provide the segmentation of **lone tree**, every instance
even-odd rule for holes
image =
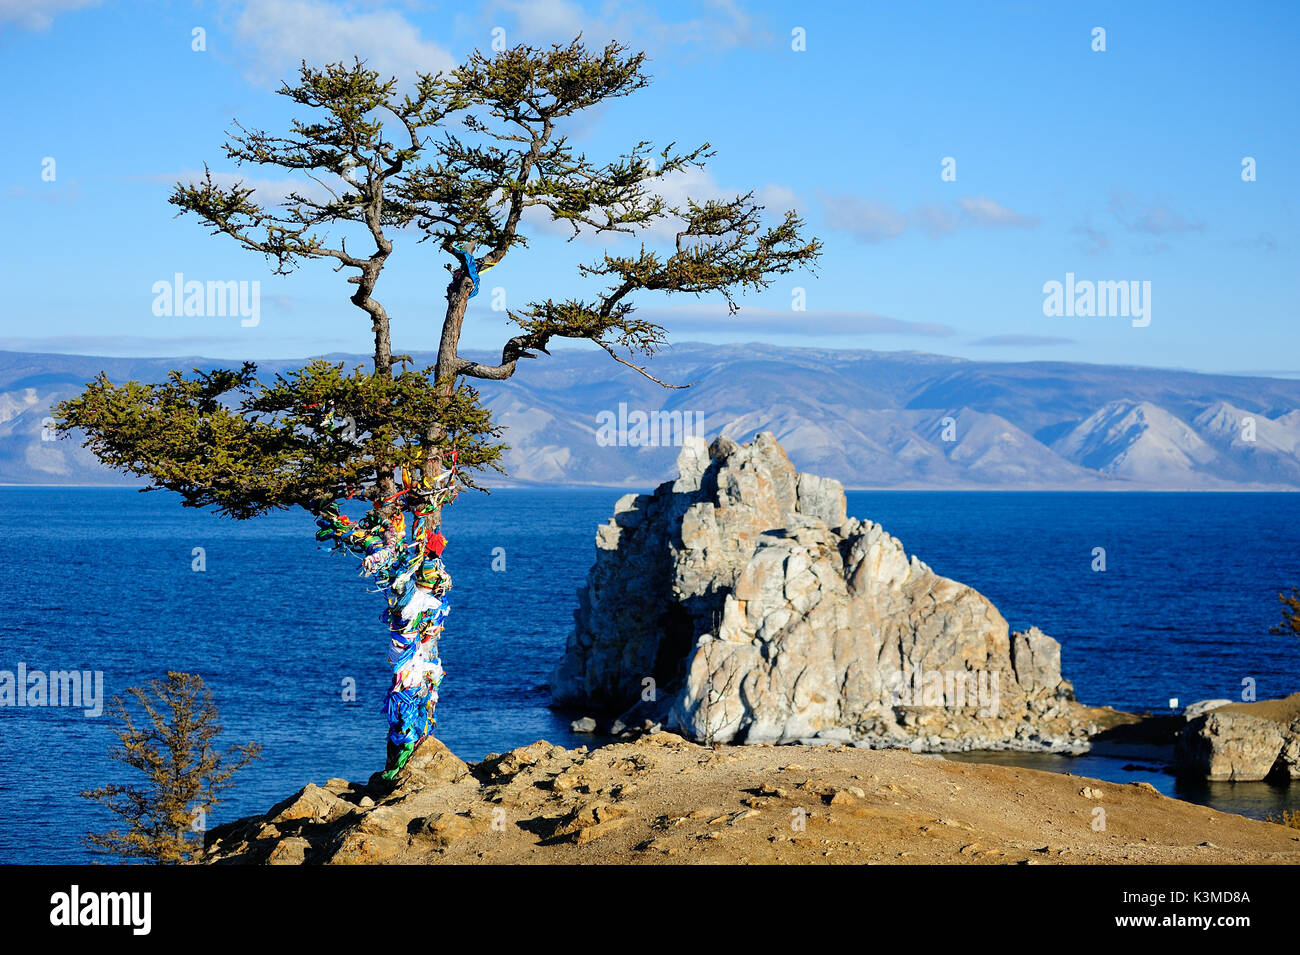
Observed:
[[[260,747],[254,743],[231,747],[221,754],[212,746],[221,729],[215,704],[200,675],[168,671],[165,680],[152,680],[147,687],[130,687],[128,693],[142,709],[146,721],[138,726],[122,697],[114,697],[111,709],[121,724],[118,734],[120,745],[108,755],[145,774],[146,786],[113,784],[81,793],[83,797],[103,804],[126,822],[126,832],[115,830],[86,837],[86,844],[99,852],[167,864],[183,863],[193,857],[199,841],[190,835],[205,828],[198,824],[220,801],[220,794],[231,785],[231,777],[259,754]]]
[[[591,51],[579,40],[549,48],[518,46],[489,56],[476,52],[450,73],[420,74],[408,93],[357,61],[299,70],[298,83],[278,91],[312,114],[281,136],[235,124],[224,151],[236,164],[276,167],[305,174],[320,188],[291,193],[280,207],[268,208],[243,184],[223,186],[207,171],[202,182],[178,184],[169,202],[273,263],[277,275],[317,258],[348,274],[352,303],[367,315],[374,335],[373,367],[352,370],[320,360],[263,384],[251,362],[236,370],[172,372],[164,384],[112,383],[103,375],[56,411],[60,430],[84,429],[87,446],[105,463],[180,494],[184,503],[247,519],[274,508],[304,507],[317,516],[318,538],[356,553],[387,596],[394,681],[384,705],[390,724],[387,774],[391,778],[431,726],[442,671],[436,652],[451,581],[442,563],[441,509],[483,469],[501,470],[499,433],[468,380],[503,380],[556,339],[585,339],[660,385],[643,362],[667,342],[664,328],[636,315],[630,298],[640,292],[719,294],[735,312],[735,294],[765,288],[778,276],[815,264],[821,242],[802,237],[803,223],[793,210],[767,224],[753,193],[670,206],[655,188],[661,178],[702,164],[713,154],[708,144],[685,151],[638,141],[623,155],[597,163],[571,145],[561,129],[577,114],[646,87],[645,56],[616,43]],[[635,254],[605,254],[577,269],[600,288],[585,299],[539,299],[507,315],[519,331],[503,343],[499,364],[480,364],[459,354],[468,301],[478,292],[479,275],[528,242],[523,228],[538,216],[589,234],[643,235]],[[414,232],[446,256],[450,275],[436,365],[415,371],[408,356],[393,354],[388,311],[374,295],[398,229]],[[363,236],[365,251],[326,241],[325,227],[347,224]],[[364,498],[371,507],[356,525],[337,509],[341,498]],[[668,234],[658,250],[645,240]]]

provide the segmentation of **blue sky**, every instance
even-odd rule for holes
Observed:
[[[953,3],[581,3],[563,0],[458,4],[257,0],[200,4],[0,0],[0,65],[9,91],[0,172],[0,250],[9,273],[0,348],[102,354],[271,358],[369,349],[369,320],[345,300],[352,289],[324,263],[308,263],[289,278],[274,277],[261,257],[174,215],[166,200],[173,182],[203,168],[235,173],[220,149],[232,120],[278,130],[292,113],[273,91],[303,57],[316,64],[357,55],[399,77],[453,64],[502,28],[509,43],[616,38],[651,55],[652,87],[579,120],[570,136],[593,157],[612,156],[639,139],[713,144],[718,153],[705,172],[664,186],[669,197],[757,191],[773,211],[797,207],[827,247],[818,274],[784,278],[729,320],[718,302],[643,297],[640,307],[669,326],[673,339],[925,351],[979,359],[1084,361],[1253,373],[1300,374],[1294,347],[1300,298],[1296,221],[1300,178],[1300,6],[1290,3]],[[401,235],[376,295],[389,308],[397,351],[435,348],[447,274],[433,248]],[[484,279],[485,290],[502,287],[508,306],[587,291],[574,268],[620,242],[564,237],[541,227],[530,249],[517,251]],[[261,313],[255,328],[229,316],[161,317],[153,314],[153,284],[181,272],[187,279],[260,281]],[[1045,316],[1043,285],[1068,273],[1080,280],[1151,282],[1150,324],[1139,328],[1126,317]],[[474,299],[463,347],[498,347],[506,328],[488,293]],[[289,178],[275,169],[241,172],[273,195]],[[791,311],[795,287],[805,289],[806,312]],[[941,178],[945,156],[955,160],[955,182]],[[1256,180],[1242,181],[1243,158],[1255,162]],[[203,28],[205,50],[192,50],[194,28]],[[1105,29],[1105,51],[1094,50],[1096,27]],[[798,28],[807,48],[791,48]]]

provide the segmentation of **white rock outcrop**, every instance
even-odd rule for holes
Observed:
[[[720,742],[838,741],[939,751],[973,749],[1085,749],[1092,727],[1060,672],[1060,644],[1035,628],[1014,635],[997,609],[976,590],[936,574],[876,523],[847,517],[844,490],[837,481],[797,472],[773,436],[764,432],[743,447],[726,438],[687,441],[678,458],[679,477],[648,495],[626,495],[596,535],[597,553],[562,660],[551,678],[552,699],[560,706],[597,707],[640,725],[646,719],[696,740]]]

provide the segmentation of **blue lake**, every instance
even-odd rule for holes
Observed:
[[[356,561],[317,549],[309,516],[291,512],[241,524],[180,507],[173,495],[117,489],[0,488],[0,669],[103,670],[106,697],[175,669],[202,673],[220,706],[227,742],[258,740],[264,757],[245,771],[210,825],[261,810],[307,783],[337,776],[363,780],[383,764],[385,725],[378,709],[388,682],[380,599],[356,575]],[[1035,624],[1063,643],[1063,670],[1083,701],[1135,711],[1167,711],[1170,698],[1240,697],[1244,680],[1253,680],[1260,699],[1300,690],[1300,643],[1267,633],[1279,616],[1277,591],[1300,583],[1300,495],[1187,493],[849,492],[849,513],[878,521],[938,572],[974,586],[994,601],[1015,630]],[[446,561],[456,583],[441,657],[448,672],[439,709],[439,735],[459,756],[471,760],[543,738],[570,746],[591,740],[568,732],[571,715],[551,712],[546,684],[571,624],[575,597],[593,557],[593,533],[622,491],[585,489],[467,494],[448,512]],[[0,861],[76,862],[90,859],[78,837],[111,824],[108,813],[78,797],[79,791],[126,778],[105,753],[114,742],[113,723],[68,708],[0,708]],[[1099,758],[1015,757],[1021,764],[1123,781],[1148,781],[1169,794],[1256,816],[1300,803],[1300,788],[1258,783],[1187,787],[1166,775]],[[204,571],[191,570],[196,548],[203,548]],[[1105,571],[1094,570],[1096,548],[1105,548]],[[356,701],[343,700],[348,682],[355,681]]]

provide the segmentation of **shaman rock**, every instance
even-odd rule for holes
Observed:
[[[1060,644],[1035,628],[1014,635],[997,609],[976,590],[935,573],[878,524],[848,517],[843,487],[836,481],[797,472],[772,434],[763,433],[744,446],[721,436],[708,448],[700,438],[687,440],[678,459],[679,477],[647,495],[626,494],[596,536],[596,554],[564,654],[550,681],[554,703],[601,708],[634,726],[648,719],[692,739],[709,742],[835,741],[933,750],[1086,748],[1092,713],[1073,701],[1072,686],[1060,676]]]

